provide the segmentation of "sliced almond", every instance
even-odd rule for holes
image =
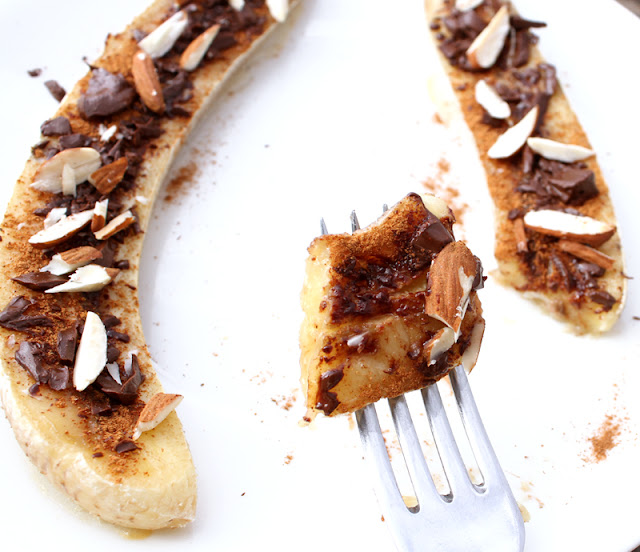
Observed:
[[[473,9],[481,4],[485,0],[456,0],[455,4],[455,8],[459,11],[467,11]]]
[[[132,436],[133,440],[137,440],[143,432],[148,431],[158,426],[178,405],[183,399],[183,395],[173,394],[157,393],[150,399],[141,412],[137,422]]]
[[[613,267],[615,263],[615,259],[587,245],[573,241],[567,240],[560,240],[557,244],[560,249],[572,255],[581,259],[595,264],[607,270]]]
[[[434,364],[442,354],[450,349],[456,343],[456,334],[450,327],[443,327],[425,344],[425,353],[428,365]]]
[[[64,283],[46,290],[45,293],[64,293],[87,292],[100,291],[113,280],[108,268],[95,264],[89,264],[76,269],[70,277],[68,281]]]
[[[44,229],[48,228],[59,222],[62,218],[66,217],[67,211],[67,207],[60,207],[51,209],[47,215],[44,220]]]
[[[593,150],[577,145],[571,144],[567,144],[544,138],[536,137],[529,137],[527,141],[528,146],[535,152],[547,159],[569,163],[584,160],[596,154]]]
[[[40,269],[41,273],[45,271],[55,275],[63,275],[71,273],[80,267],[88,264],[97,259],[102,258],[102,253],[96,248],[89,246],[80,246],[54,255],[46,266]]]
[[[538,112],[538,107],[536,104],[519,122],[505,131],[490,148],[487,153],[490,158],[499,159],[510,157],[522,148],[533,131],[537,122]]]
[[[477,362],[485,328],[485,323],[484,319],[480,318],[473,327],[469,341],[461,356],[461,362],[466,371],[469,372],[473,369]]]
[[[186,71],[192,71],[196,69],[211,45],[218,33],[220,28],[220,24],[215,24],[207,29],[193,40],[187,47],[182,54],[180,58],[179,64],[182,69]]]
[[[107,165],[103,166],[89,176],[88,181],[103,195],[109,194],[122,180],[128,167],[128,161],[126,157],[122,157],[117,160]]]
[[[87,210],[64,217],[56,223],[36,233],[28,240],[34,247],[41,248],[46,248],[63,242],[68,239],[79,231],[90,222],[93,217],[93,210]]]
[[[114,218],[100,230],[94,233],[95,237],[99,240],[105,240],[134,223],[136,219],[134,215],[129,211],[122,213]]]
[[[463,242],[451,242],[444,247],[436,257],[431,266],[428,279],[429,289],[426,298],[425,312],[429,316],[442,322],[454,331],[456,341],[459,335],[461,324],[465,314],[476,275],[477,267],[477,261],[475,257]]]
[[[80,391],[86,389],[90,384],[94,382],[105,366],[107,359],[107,337],[106,330],[99,316],[93,312],[88,311],[86,317],[83,331],[76,354],[73,376],[73,383],[75,388]]]
[[[143,50],[138,50],[133,56],[131,69],[136,90],[145,106],[152,111],[159,114],[163,113],[165,109],[165,104],[161,86],[153,60],[150,55]]]
[[[76,184],[83,182],[95,171],[101,166],[101,161],[100,154],[95,149],[88,147],[81,147],[67,149],[58,153],[41,165],[34,176],[34,181],[31,186],[40,191],[55,193],[62,193],[62,175],[65,165],[74,171],[75,180]]]
[[[241,11],[244,8],[245,2],[244,0],[229,0],[229,5],[234,9],[237,11]]]
[[[104,228],[106,221],[108,205],[108,198],[101,201],[97,201],[94,208],[94,212],[93,217],[91,223],[91,231],[95,233],[96,232]]]
[[[71,195],[75,197],[77,184],[76,179],[75,171],[71,165],[65,164],[63,167],[61,178],[61,185],[62,193],[66,195]]]
[[[451,218],[451,220],[455,220],[455,218],[452,211],[446,202],[440,198],[434,195],[426,193],[422,193],[420,196],[426,208],[439,219]]]
[[[469,47],[466,53],[467,58],[471,66],[478,69],[485,69],[493,66],[505,44],[505,41],[510,29],[510,18],[508,5],[504,4],[496,13],[488,24],[473,41]]]
[[[288,0],[266,0],[267,6],[271,15],[276,21],[280,22],[284,22],[288,16],[289,8],[289,4]]]
[[[540,210],[526,212],[524,219],[524,226],[540,233],[583,243],[596,247],[607,241],[615,233],[616,227],[587,216],[580,216],[553,210]]]
[[[491,117],[498,119],[507,119],[511,114],[511,110],[509,104],[501,98],[495,90],[484,80],[479,80],[476,85],[475,90],[475,99],[486,111]]]
[[[525,228],[524,222],[522,218],[518,218],[514,220],[514,233],[516,241],[516,248],[518,253],[524,253],[528,251],[528,241]]]
[[[139,42],[138,46],[153,58],[159,58],[165,55],[171,49],[186,27],[188,22],[188,15],[186,10],[180,10],[156,28]]]

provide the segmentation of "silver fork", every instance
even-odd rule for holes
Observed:
[[[385,519],[388,523],[398,551],[469,552],[514,552],[523,550],[525,537],[523,518],[490,442],[475,403],[464,367],[459,365],[449,373],[449,378],[468,440],[483,480],[479,484],[472,482],[456,441],[437,386],[433,384],[420,391],[435,444],[450,491],[445,495],[439,494],[429,469],[404,395],[388,400],[392,418],[418,504],[412,507],[406,505],[400,491],[383,436],[375,406],[371,404],[356,412],[356,418],[366,458],[377,476],[375,491]],[[352,231],[360,229],[355,210],[351,215]],[[321,226],[322,234],[328,233],[323,219]]]

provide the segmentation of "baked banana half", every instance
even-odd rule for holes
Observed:
[[[610,329],[622,313],[626,291],[622,247],[613,206],[597,158],[556,77],[556,68],[543,59],[536,46],[538,39],[532,31],[546,24],[521,17],[511,4],[497,0],[425,0],[431,36],[444,69],[435,77],[445,84],[433,86],[434,100],[446,120],[463,118],[475,139],[495,208],[495,250],[499,280],[535,301],[578,333],[600,334]]]
[[[484,283],[481,261],[463,243],[454,239],[452,227],[455,220],[451,211],[444,201],[434,196],[410,193],[372,224],[351,234],[328,234],[315,238],[309,247],[301,304],[305,315],[300,334],[302,381],[307,406],[306,421],[310,421],[319,413],[330,416],[352,412],[382,398],[391,398],[436,382],[461,362],[470,371],[476,362],[484,330],[481,305],[476,292]]]
[[[41,125],[42,140],[35,145],[16,186],[2,222],[0,249],[0,387],[4,409],[20,445],[38,469],[80,505],[106,521],[123,526],[150,530],[184,525],[194,519],[196,507],[196,475],[189,448],[174,409],[183,397],[165,392],[153,369],[141,326],[137,294],[140,254],[153,203],[174,156],[222,83],[234,69],[288,13],[288,3],[262,0],[182,2],[156,0],[121,33],[109,36],[103,54],[91,64],[89,73],[65,96],[56,114]]]

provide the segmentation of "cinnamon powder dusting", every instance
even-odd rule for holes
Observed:
[[[450,171],[450,164],[448,160],[444,158],[440,158],[436,165],[436,169],[433,175],[426,178],[422,183],[425,189],[429,192],[439,197],[449,205],[454,213],[457,222],[461,225],[463,222],[463,218],[469,207],[467,203],[461,200],[459,190],[452,186],[446,184],[447,175]]]
[[[189,193],[190,185],[194,183],[199,174],[198,165],[193,161],[177,170],[176,174],[168,183],[165,191],[164,200],[165,202],[172,203],[179,195]]]
[[[596,433],[588,439],[592,448],[589,460],[592,462],[600,462],[606,458],[608,454],[618,443],[619,437],[622,431],[621,422],[618,418],[611,414],[607,414],[604,421]]]

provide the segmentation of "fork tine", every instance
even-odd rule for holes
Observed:
[[[474,399],[464,367],[460,364],[450,374],[450,379],[467,437],[471,444],[476,461],[485,481],[485,486],[505,478],[483,424]]]
[[[379,423],[376,410],[374,404],[370,404],[356,412],[356,419],[366,459],[372,464],[377,477],[378,486],[375,492],[384,512],[389,512],[392,516],[399,515],[407,509],[402,497],[393,471]]]
[[[352,211],[350,217],[351,221],[351,225],[352,231],[355,231],[361,228],[355,211],[356,210]]]
[[[453,498],[472,490],[473,486],[453,434],[437,385],[433,384],[421,390],[430,425],[436,446],[444,471]]]
[[[328,232],[325,220],[323,219],[325,218],[321,218],[320,222],[321,234],[321,235],[325,235],[329,233]]]
[[[401,396],[388,400],[401,449],[421,511],[428,502],[432,502],[432,497],[436,496],[437,490],[423,454],[419,440],[408,407],[405,396]]]

